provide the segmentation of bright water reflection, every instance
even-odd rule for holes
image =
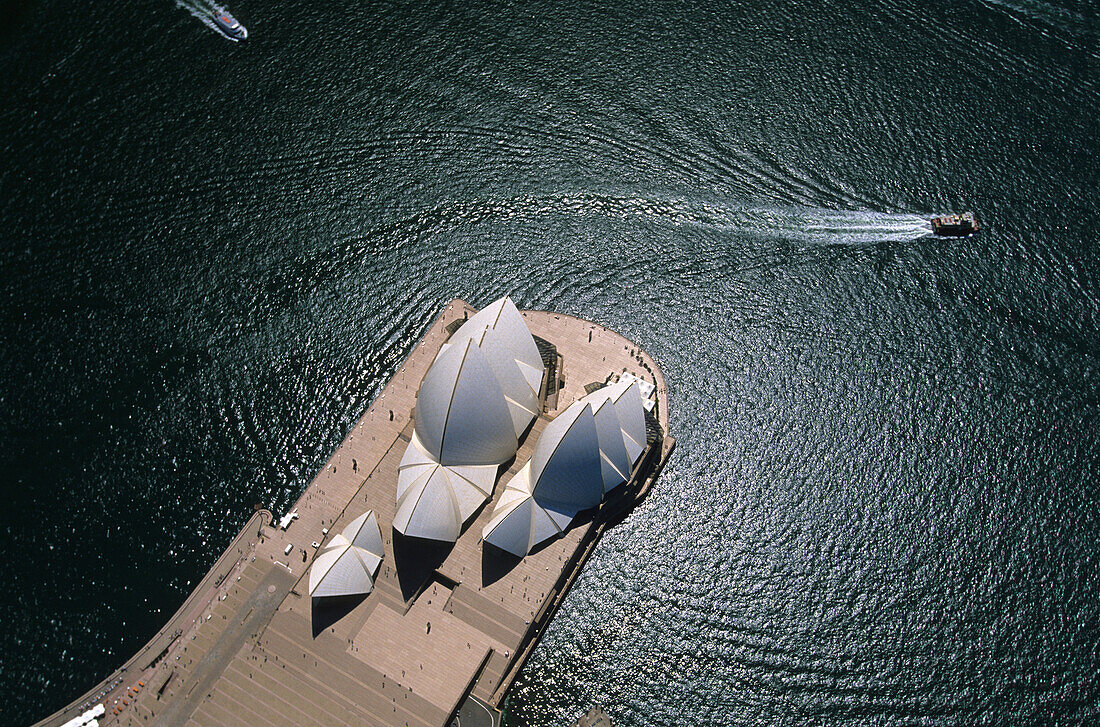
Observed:
[[[480,305],[508,291],[521,306],[561,310],[612,326],[653,354],[668,376],[677,453],[649,501],[604,540],[529,664],[511,702],[518,725],[561,725],[600,702],[620,725],[1086,723],[1097,715],[1098,587],[1098,306],[1096,106],[1100,106],[1094,36],[1068,33],[1000,6],[886,1],[874,7],[824,1],[687,7],[646,4],[241,4],[253,41],[230,45],[170,6],[143,8],[139,34],[101,6],[46,3],[0,52],[1,371],[0,470],[6,473],[5,532],[12,543],[0,644],[0,698],[10,719],[25,723],[70,700],[132,653],[169,616],[258,501],[285,511],[452,295]],[[969,208],[977,210],[984,232],[962,241],[926,237],[928,214]]]

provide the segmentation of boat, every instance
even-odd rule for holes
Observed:
[[[246,28],[225,9],[220,9],[213,12],[212,17],[214,23],[221,32],[231,39],[238,41],[247,39],[248,35]]]
[[[941,215],[931,219],[933,234],[938,236],[959,237],[964,237],[977,232],[979,228],[973,212],[967,212],[957,214]]]

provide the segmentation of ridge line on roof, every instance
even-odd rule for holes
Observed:
[[[447,473],[452,475],[472,487],[479,492],[484,492],[480,486],[468,478],[461,474],[456,469],[442,465],[439,466],[446,468]],[[476,465],[466,465],[469,466],[478,466]]]
[[[600,448],[599,452],[601,460],[606,461],[617,474],[621,477],[623,477],[624,481],[629,480],[629,474],[624,474],[606,454]]]
[[[457,391],[458,381],[461,376],[467,355],[469,354],[470,348],[473,344],[472,339],[467,339],[465,348],[462,353],[462,356],[455,375],[443,421],[443,425],[440,437],[439,457],[442,459],[445,445],[445,439],[448,427],[454,400]]]
[[[552,452],[539,474],[538,480],[531,486],[532,496],[537,488],[547,467],[558,453],[558,448],[561,443],[568,435],[572,430],[572,429],[580,418],[581,414],[579,412],[578,414],[569,425],[555,444]],[[581,399],[573,403],[579,403],[583,402],[581,409],[582,414],[585,408],[591,409],[591,405],[589,402],[585,402]],[[534,452],[532,452],[532,460],[534,456]],[[568,412],[568,406],[566,410]],[[566,412],[562,412],[564,415]]]
[[[505,400],[515,405],[524,411],[529,413],[533,415],[533,416],[538,414],[531,409],[526,406],[521,402],[516,401],[505,393],[504,398]]]
[[[493,305],[499,301],[500,305],[493,318],[491,327],[495,327],[499,320],[507,301],[509,300],[509,296],[505,295],[490,305]]]
[[[424,483],[414,501],[410,510],[410,515],[408,523],[406,523],[406,528],[411,522],[412,516],[412,512],[415,512],[424,493],[426,491],[427,485],[430,480],[431,472],[429,472],[428,477],[424,479]],[[420,475],[414,480],[413,484],[424,476]],[[396,515],[396,509],[395,511],[395,517]]]

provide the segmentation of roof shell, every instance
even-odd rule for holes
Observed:
[[[332,540],[317,556],[310,568],[309,585],[309,592],[312,597],[320,598],[369,594],[374,588],[374,577],[380,565],[382,558],[381,554],[372,553],[354,545],[342,534],[338,534]]]
[[[607,386],[573,403],[547,426],[537,442],[531,459],[507,484],[483,533],[486,542],[518,555],[524,555],[545,539],[561,535],[578,512],[598,504],[607,493],[627,480],[638,457],[644,449],[644,416],[636,382]],[[643,445],[634,441],[640,420]],[[633,437],[623,426],[634,430]]]
[[[475,314],[464,323],[441,348],[420,387],[415,415],[415,429],[425,448],[438,462],[449,466],[499,464],[516,453],[519,439],[539,412],[539,395],[544,372],[541,356],[521,314],[509,298],[504,297]]]
[[[541,501],[553,503],[561,509],[583,510],[598,505],[603,497],[603,478],[596,423],[590,404],[582,400],[573,403],[566,410],[547,425],[535,446],[530,463],[533,492]]]
[[[397,502],[393,523],[395,529],[407,536],[454,542],[461,533],[463,525],[491,495],[497,472],[498,465],[445,466],[434,460],[414,433],[398,468]]]
[[[379,527],[376,516],[372,509],[367,511],[347,525],[341,532],[344,537],[352,544],[369,552],[377,554],[381,557],[384,553],[384,548]]]
[[[440,355],[426,374],[419,390],[415,413],[415,430],[424,447],[438,463],[450,465],[473,465],[498,464],[513,456],[518,446],[512,416],[499,383],[481,349],[471,339],[451,347]]]
[[[630,473],[629,469],[636,461],[639,455],[644,451],[647,440],[645,418],[640,389],[636,382],[620,381],[601,388],[584,397],[581,401],[588,401],[597,410],[601,410],[608,404],[613,405],[629,463],[627,471],[622,473],[628,478]],[[606,447],[605,452],[611,450],[617,451],[617,447],[608,439],[601,439],[601,448]],[[604,436],[609,433],[605,429]]]
[[[637,382],[618,382],[593,393],[594,396],[606,390],[606,395],[613,403],[624,437],[624,441],[630,461],[634,463],[646,447],[647,433],[641,393]]]
[[[483,531],[483,540],[499,548],[522,557],[543,541],[561,535],[575,516],[574,512],[558,510],[537,501],[531,492],[530,479],[530,462],[509,482],[498,503],[492,518]]]
[[[477,338],[480,345],[480,336],[485,330],[493,329],[500,333],[504,344],[515,360],[540,371],[543,367],[541,356],[530,332],[521,314],[510,297],[504,296],[481,310],[469,318],[443,347],[437,357],[452,344],[470,338]],[[532,387],[537,391],[540,382],[533,382]]]

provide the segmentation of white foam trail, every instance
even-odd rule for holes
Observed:
[[[498,213],[511,217],[540,215],[567,212],[625,218],[640,217],[684,225],[694,225],[743,234],[784,239],[803,244],[859,246],[882,242],[914,240],[931,234],[930,216],[869,211],[849,211],[793,206],[766,206],[728,205],[673,198],[632,197],[580,193],[549,197],[521,197],[497,203]],[[483,203],[469,208],[462,204],[449,210],[451,217],[483,218],[487,212]]]
[[[777,233],[797,241],[820,244],[847,245],[860,245],[881,242],[917,239],[931,234],[931,220],[916,215],[883,213],[866,211],[830,211],[810,210],[800,213],[805,215],[805,221],[799,220],[800,212],[796,211],[791,220],[792,226],[789,230],[777,230]]]
[[[698,227],[729,234],[783,240],[805,245],[842,246],[861,246],[879,243],[915,240],[932,234],[930,216],[869,211],[846,211],[794,206],[754,206],[705,202],[675,198],[620,196],[581,192],[548,196],[536,195],[494,199],[455,200],[408,219],[403,224],[421,226],[452,227],[495,220],[533,220],[556,215],[594,216],[617,219],[644,219],[654,224]]]
[[[582,193],[549,198],[537,197],[518,198],[504,203],[510,214],[544,214],[556,211],[569,211],[615,217],[642,217],[679,224],[695,225],[742,234],[783,239],[802,244],[859,246],[884,242],[914,240],[932,234],[930,216],[857,210],[850,211],[791,206],[766,206],[728,205],[673,198],[622,197]]]
[[[845,211],[816,208],[784,207],[724,207],[708,205],[693,210],[686,221],[736,232],[788,240],[802,244],[859,246],[892,241],[901,241],[917,239],[931,234],[930,219],[918,215],[861,211]]]
[[[1097,29],[1097,21],[1093,14],[1084,14],[1038,0],[978,0],[987,7],[994,7],[1005,11],[1014,16],[1022,16],[1034,22],[1041,23],[1061,31],[1077,35],[1093,35]]]
[[[216,3],[211,0],[176,0],[176,6],[185,10],[194,17],[200,20],[204,25],[218,33],[224,35],[214,22],[211,16],[215,13],[225,12],[225,7]]]

